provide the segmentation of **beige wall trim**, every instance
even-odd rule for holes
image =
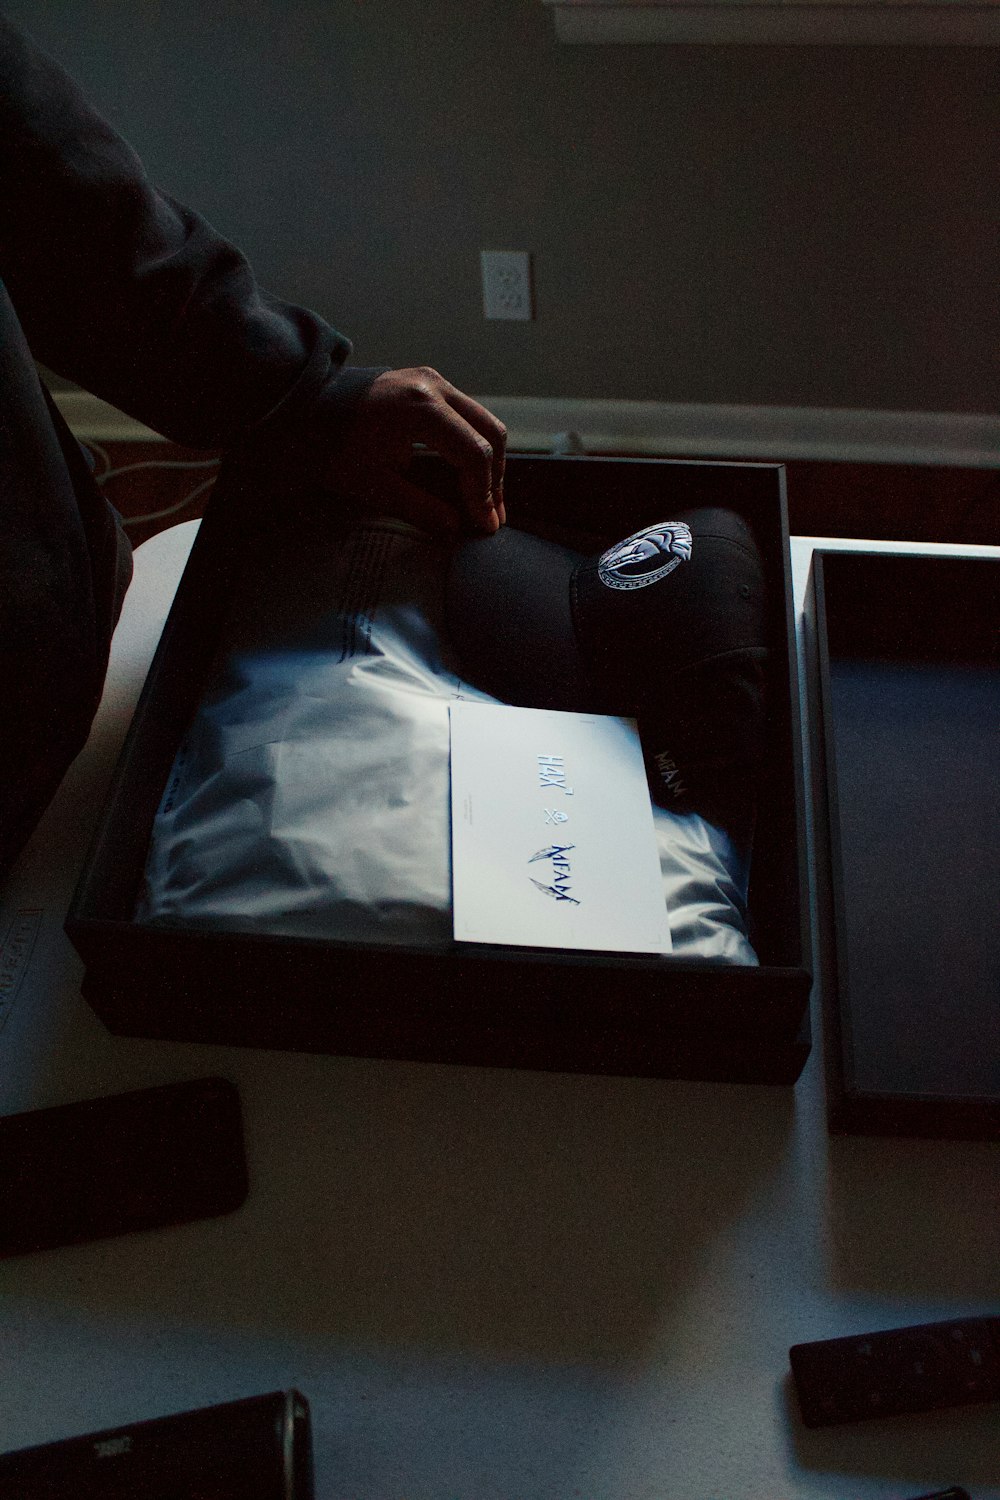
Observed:
[[[786,460],[798,459],[938,465],[981,468],[1000,467],[1000,416],[965,414],[709,404],[579,400],[486,396],[478,398],[508,424],[510,447],[536,451],[573,450],[572,434],[578,437],[584,453],[616,451],[659,456],[681,455],[726,458]]]
[[[962,0],[851,0],[848,4],[786,0],[766,4],[758,0],[709,0],[705,3],[658,3],[648,0],[542,0],[553,8],[558,41],[569,43],[763,44],[985,46],[1000,44],[1000,8],[995,0],[964,4]]]
[[[507,424],[511,450],[538,451],[622,452],[647,455],[786,460],[801,459],[989,468],[1000,467],[1000,415],[943,413],[547,398],[485,395],[477,398]],[[161,441],[155,432],[84,391],[54,392],[56,402],[78,437],[95,441]]]
[[[86,391],[78,390],[53,390],[51,394],[61,413],[78,439],[97,441],[163,441],[161,436],[131,417]]]

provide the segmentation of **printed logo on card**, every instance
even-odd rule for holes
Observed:
[[[553,844],[539,851],[528,860],[529,864],[541,861],[549,861],[547,872],[551,877],[551,881],[547,884],[533,877],[529,877],[538,890],[559,901],[579,905],[580,901],[570,894],[572,875],[571,863],[568,856],[575,846]]]

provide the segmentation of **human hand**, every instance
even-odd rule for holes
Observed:
[[[374,510],[388,512],[433,531],[453,533],[459,529],[460,517],[452,506],[422,490],[403,476],[413,456],[413,443],[420,443],[441,454],[457,470],[463,509],[476,529],[493,534],[506,520],[503,492],[506,427],[491,413],[427,366],[383,372],[375,379],[358,404],[342,442],[326,467],[326,479],[342,493],[364,500]]]

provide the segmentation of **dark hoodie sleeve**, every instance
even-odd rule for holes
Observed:
[[[238,444],[254,444],[302,425],[321,406],[324,430],[334,441],[339,422],[379,372],[345,367],[351,343],[311,311],[279,300],[259,288],[246,258],[203,218],[151,184],[136,153],[91,106],[66,71],[0,15],[0,269],[35,359],[176,442],[197,447],[225,449]]]

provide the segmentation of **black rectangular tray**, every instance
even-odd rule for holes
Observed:
[[[232,463],[222,475],[200,529],[149,673],[65,926],[87,968],[82,992],[110,1030],[123,1034],[417,1060],[751,1082],[792,1083],[809,1055],[810,950],[804,882],[804,797],[784,471],[777,465],[510,455],[505,486],[509,512],[519,525],[590,550],[683,508],[722,503],[744,513],[755,527],[769,576],[772,650],[769,747],[751,875],[750,918],[759,969],[689,961],[464,945],[443,951],[143,926],[131,920],[153,819],[180,739],[199,701],[234,580],[257,527],[302,524],[293,506],[278,506],[247,467]],[[434,454],[418,458],[410,477],[446,498],[454,497],[454,472]]]
[[[817,819],[828,1117],[833,1132],[1000,1139],[1000,566],[996,560],[906,553],[819,550],[813,555],[808,614],[815,637],[821,724],[811,739],[819,757]]]

